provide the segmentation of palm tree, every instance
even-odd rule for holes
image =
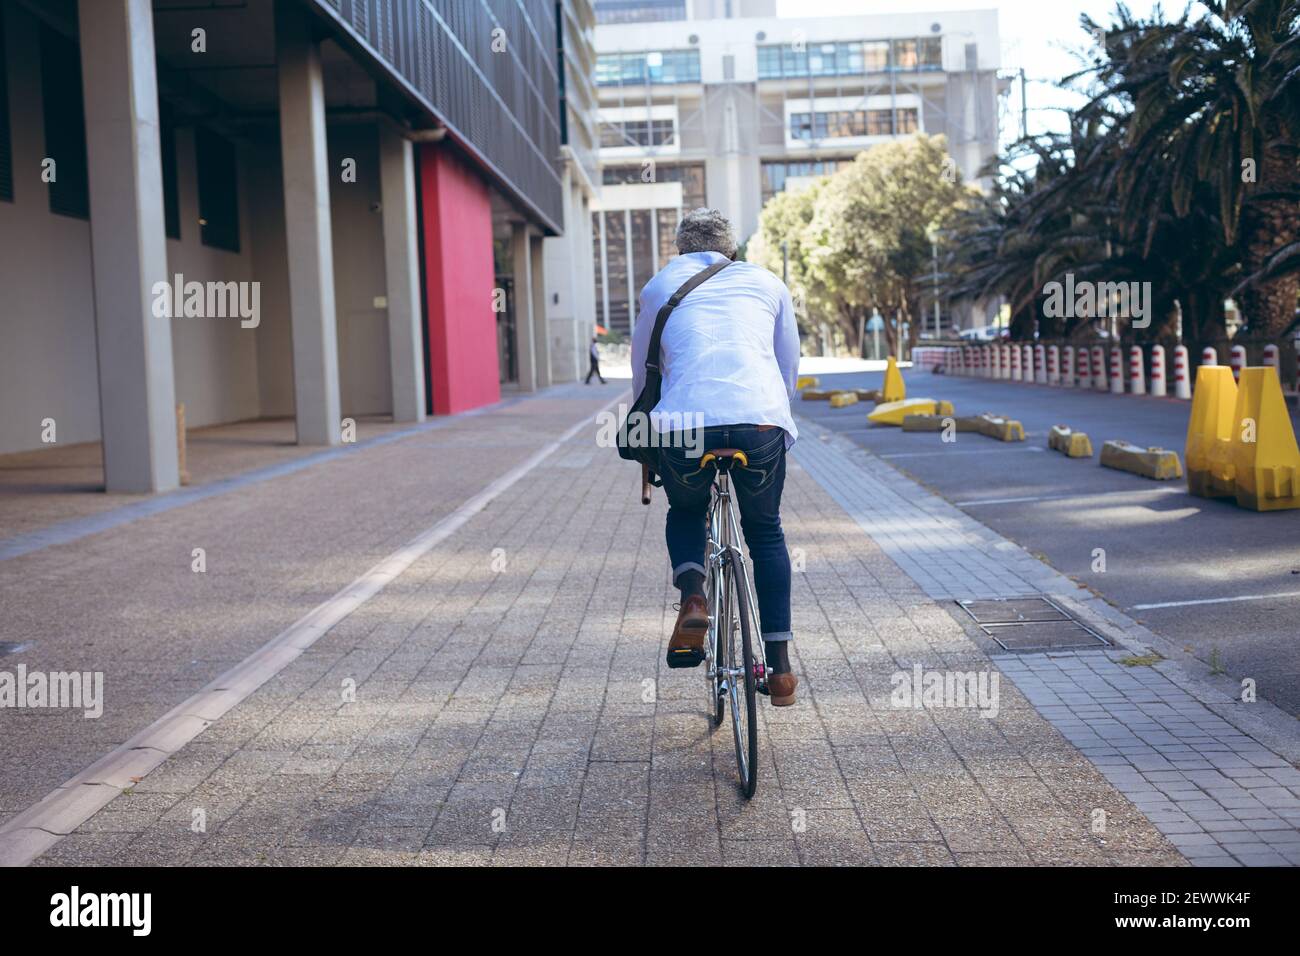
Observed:
[[[1165,22],[1159,11],[1152,21],[1136,21],[1122,4],[1117,9],[1118,23],[1106,32],[1106,49],[1090,72],[1100,84],[1100,94],[1081,112],[1114,111],[1117,103],[1130,110],[1122,154],[1117,157],[1117,188],[1128,224],[1146,222],[1164,193],[1176,218],[1207,214],[1203,204],[1209,190],[1224,243],[1237,249],[1242,273],[1234,290],[1251,334],[1270,337],[1280,335],[1292,324],[1300,285],[1300,92],[1300,0],[1200,0],[1206,13],[1193,21],[1186,12],[1177,21]],[[1090,33],[1100,28],[1086,16],[1080,21]],[[1153,235],[1143,243],[1150,252]]]

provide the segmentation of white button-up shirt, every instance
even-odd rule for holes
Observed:
[[[787,449],[798,436],[789,405],[795,393],[799,356],[799,337],[791,295],[781,280],[764,268],[744,261],[733,263],[692,290],[668,316],[661,343],[662,395],[650,418],[657,432],[666,432],[696,426],[750,424],[778,426],[785,431]],[[644,385],[646,358],[657,312],[673,293],[694,274],[726,257],[714,251],[683,254],[669,262],[642,290],[632,340],[634,394],[639,395]]]

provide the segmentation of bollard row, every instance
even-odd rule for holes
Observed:
[[[1151,395],[1155,397],[1169,397],[1169,376],[1167,372],[1165,347],[1157,344],[1149,347],[1150,384],[1147,380],[1147,358],[1141,345],[1129,345],[1127,363],[1120,346],[1112,346],[1108,352],[1102,345],[1084,346],[996,343],[987,345],[955,346],[922,349],[925,366],[948,374],[1071,388],[1089,389],[1116,394]],[[1180,344],[1173,349],[1172,398],[1189,401],[1193,395],[1188,347]],[[1245,345],[1232,345],[1228,355],[1234,381],[1238,381],[1247,358]],[[1280,350],[1276,344],[1264,346],[1261,366],[1280,370]],[[1217,350],[1207,345],[1201,356],[1201,366],[1217,366]],[[1297,350],[1297,381],[1300,382],[1300,354]]]

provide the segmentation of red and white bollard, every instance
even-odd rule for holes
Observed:
[[[1241,369],[1246,365],[1246,348],[1242,345],[1232,345],[1230,352],[1230,364],[1235,381],[1239,381]]]
[[[1010,345],[1004,344],[999,347],[1002,355],[1001,364],[1001,378],[1009,381],[1012,377],[1012,355],[1013,349]]]
[[[1082,346],[1077,349],[1076,370],[1076,387],[1091,389],[1092,385],[1091,359],[1089,347]]]
[[[1048,347],[1047,354],[1047,381],[1049,385],[1058,386],[1061,384],[1060,366],[1060,349],[1058,345],[1054,344]]]
[[[1034,355],[1032,346],[1027,344],[1023,346],[1023,380],[1027,383],[1032,383],[1035,381],[1034,374]]]
[[[1141,346],[1133,344],[1130,348],[1129,371],[1130,393],[1136,395],[1146,395],[1144,359]]]
[[[1021,354],[1020,347],[1015,345],[1009,346],[1010,360],[1011,380],[1016,381],[1022,381],[1023,372],[1022,371]]]
[[[1111,351],[1110,366],[1109,389],[1112,394],[1124,394],[1124,376],[1122,352],[1119,346],[1113,346]]]
[[[1175,397],[1184,400],[1191,400],[1191,384],[1189,370],[1189,354],[1187,348],[1181,344],[1175,348],[1174,369]]]
[[[1264,346],[1261,364],[1264,367],[1271,367],[1278,370],[1280,376],[1280,358],[1278,345],[1272,344],[1268,344]]]
[[[1047,380],[1045,356],[1045,346],[1042,344],[1037,344],[1034,350],[1035,372],[1035,376],[1034,380],[1036,384],[1046,384]]]
[[[1167,393],[1165,366],[1165,349],[1159,344],[1152,346],[1151,357],[1151,375],[1150,394],[1155,397],[1165,397]]]
[[[1093,389],[1104,391],[1108,389],[1104,348],[1098,344],[1092,348]]]
[[[1201,361],[1200,365],[1209,365],[1214,366],[1218,364],[1217,359],[1217,350],[1212,346],[1207,346],[1203,348]]]
[[[981,347],[982,377],[988,378],[992,377],[992,346],[986,346]]]
[[[1074,387],[1076,383],[1075,378],[1075,350],[1073,346],[1066,346],[1063,351],[1061,383],[1063,387]]]

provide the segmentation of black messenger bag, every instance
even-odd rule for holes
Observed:
[[[666,301],[657,314],[646,357],[646,376],[643,388],[620,426],[617,438],[618,453],[622,459],[641,462],[653,472],[658,464],[658,448],[651,438],[650,413],[660,401],[662,379],[659,365],[662,334],[669,315],[692,290],[731,264],[731,260],[723,260],[708,267],[692,276]],[[637,436],[629,436],[629,423],[639,423]]]

